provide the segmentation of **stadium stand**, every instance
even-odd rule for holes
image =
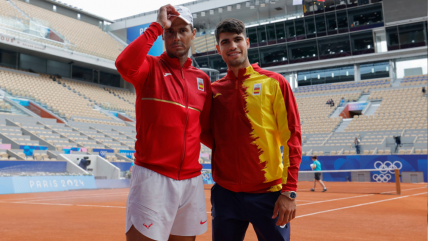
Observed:
[[[10,28],[14,28],[14,24],[11,24],[10,21],[16,22],[16,20],[20,21],[24,21],[25,19],[25,17],[16,9],[6,1],[0,1],[0,25],[6,27]]]
[[[368,93],[372,89],[387,88],[391,86],[389,77],[388,79],[381,79],[369,80],[345,82],[329,84],[318,85],[304,86],[300,87],[294,92],[296,96],[303,95],[310,95],[320,93],[326,93],[343,92],[347,91],[360,90]]]
[[[325,133],[332,132],[338,125],[342,121],[341,117],[330,118],[330,116],[338,106],[342,97],[349,102],[350,101],[356,101],[361,96],[361,92],[354,92],[356,93],[339,94],[318,96],[312,97],[303,97],[297,96],[296,101],[298,106],[302,127],[302,132],[306,134],[307,133]],[[330,99],[333,99],[335,103],[335,107],[331,107],[325,103]]]
[[[401,82],[401,86],[407,86],[422,85],[426,85],[428,84],[427,77],[426,75],[419,75],[415,76],[405,77]]]
[[[382,100],[381,104],[374,116],[363,116],[359,118],[356,118],[347,126],[346,131],[367,131],[384,130],[409,129],[427,128],[427,98],[422,96],[420,92],[420,88],[402,88],[397,89],[374,91],[369,98],[371,100]]]
[[[0,71],[0,87],[13,96],[27,98],[31,99],[62,117],[69,119],[73,116],[78,116],[102,119],[110,120],[111,118],[102,113],[93,109],[92,107],[94,103],[63,86],[58,81],[54,81],[48,75],[42,74],[38,75],[36,74],[30,75],[17,73],[6,71]]]
[[[94,103],[105,109],[124,112],[128,113],[133,112],[135,113],[135,99],[134,97],[134,103],[132,104],[129,102],[113,93],[110,93],[112,89],[105,89],[98,85],[84,83],[80,83],[75,81],[65,80],[60,81],[65,84],[65,86],[74,91],[75,91],[88,99]],[[126,91],[117,90],[121,93]]]
[[[90,55],[96,56],[114,61],[124,48],[124,46],[122,45],[97,26],[80,21],[57,13],[40,8],[18,0],[9,0],[18,7],[35,21],[39,20],[44,23],[48,22],[50,27],[65,37],[69,42],[75,46],[73,50]]]
[[[205,35],[197,36],[193,42],[192,43],[192,47],[193,55],[197,56],[199,52],[200,53],[204,53],[207,54],[206,52],[216,51],[215,47],[216,43],[216,40],[214,35],[212,34],[208,34],[210,35]]]
[[[135,109],[136,95],[130,91],[128,90],[123,90],[108,88],[106,86],[105,90],[108,91],[119,98],[132,105],[132,109],[126,108],[128,109],[122,109],[127,115],[134,119],[136,119],[135,113]]]

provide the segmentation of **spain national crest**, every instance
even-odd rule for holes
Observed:
[[[204,91],[204,82],[202,78],[197,78],[197,82],[198,88],[199,90]]]
[[[260,95],[261,91],[262,84],[260,83],[256,84],[255,83],[253,90],[253,95]]]

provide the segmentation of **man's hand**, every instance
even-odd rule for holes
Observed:
[[[278,220],[276,224],[278,226],[283,226],[295,218],[296,214],[296,204],[295,200],[291,200],[285,196],[284,195],[280,195],[275,204],[275,206],[273,214],[272,219],[275,219],[278,215]]]
[[[167,29],[171,27],[172,23],[179,15],[179,14],[176,10],[172,5],[168,4],[168,5],[163,6],[159,9],[157,19],[157,23],[158,23],[165,29]]]

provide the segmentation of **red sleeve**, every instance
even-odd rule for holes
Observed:
[[[212,101],[212,93],[211,84],[209,78],[210,77],[207,77],[208,81],[205,82],[209,84],[204,85],[207,86],[207,94],[206,96],[204,105],[203,110],[200,116],[201,132],[200,141],[206,146],[212,149],[213,144],[214,140],[211,130],[210,125],[210,112]]]
[[[148,56],[149,51],[153,45],[153,43],[157,40],[158,36],[162,34],[163,30],[160,24],[153,22],[143,34],[125,48],[121,54],[118,57],[115,63],[117,70],[126,81],[133,84],[135,86],[144,82],[147,77],[150,70],[151,65]]]
[[[296,101],[294,95],[290,86],[288,82],[280,75],[280,87],[283,98],[285,105],[289,134],[289,139],[284,144],[283,140],[282,143],[283,147],[288,145],[288,156],[289,164],[286,182],[283,186],[282,191],[297,191],[298,173],[299,169],[302,158],[302,149],[301,130],[300,119]],[[285,153],[284,157],[285,160]]]

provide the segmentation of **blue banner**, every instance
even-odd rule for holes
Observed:
[[[114,150],[112,149],[93,149],[93,152],[99,152],[99,156],[103,157],[104,158],[105,158],[107,153],[114,153]]]
[[[112,164],[120,169],[121,172],[128,171],[130,170],[132,163],[133,162],[111,162],[111,164]]]
[[[87,148],[75,147],[72,147],[68,148],[63,148],[64,154],[72,154],[74,152],[87,152]]]
[[[367,169],[379,169],[380,173],[375,173],[371,175],[373,179],[374,174],[387,173],[385,169],[397,168],[401,171],[416,171],[423,172],[424,182],[427,182],[427,155],[350,155],[348,156],[317,156],[320,162],[323,170],[344,170]],[[310,171],[311,169],[310,164],[312,164],[311,156],[303,156],[299,171]],[[387,181],[395,181],[394,175],[391,175],[391,178]],[[324,174],[322,178],[326,178]],[[340,175],[339,173],[334,175]]]
[[[202,172],[203,183],[206,184],[213,184],[215,183],[212,176],[211,170],[207,170],[203,169]]]
[[[0,177],[0,194],[23,193],[47,192],[58,191],[63,191],[83,189],[96,189],[97,187],[93,176],[17,176],[15,177]]]
[[[20,145],[20,149],[23,149],[25,155],[28,156],[33,156],[33,151],[36,150],[48,150],[48,147],[42,146],[32,146],[24,145]]]
[[[17,103],[23,106],[29,106],[29,102],[28,100],[20,99],[12,98],[10,99]]]
[[[428,168],[427,159],[427,155],[351,155],[347,156],[317,156],[320,162],[323,170],[347,170],[370,169],[377,169],[380,171],[375,171],[370,174],[372,182],[382,181],[395,182],[394,171],[390,171],[385,169],[398,168],[400,172],[404,171],[423,172],[424,182],[427,182],[427,172]],[[351,174],[346,172],[341,173],[323,173],[323,180],[328,181],[351,181]],[[204,184],[212,184],[213,182],[211,172],[211,164],[202,164],[203,168],[202,173],[204,181]],[[311,171],[310,163],[312,164],[311,156],[303,156],[299,171]]]
[[[126,154],[126,157],[130,159],[132,159],[134,155],[135,151],[133,150],[119,150],[119,153]]]
[[[127,28],[127,40],[128,44],[129,44],[139,37],[143,32],[147,30],[147,29],[151,23],[147,23],[149,24],[145,24],[133,27]],[[162,36],[159,36],[157,40],[153,43],[153,45],[148,54],[154,56],[160,56],[163,52],[163,43]]]
[[[16,172],[14,173],[21,172],[66,172],[67,161],[55,161],[54,162],[50,161],[0,161],[0,172]]]
[[[351,111],[360,111],[364,110],[364,109],[367,105],[369,103],[365,102],[357,102],[355,103],[349,103],[348,106],[348,110]]]

